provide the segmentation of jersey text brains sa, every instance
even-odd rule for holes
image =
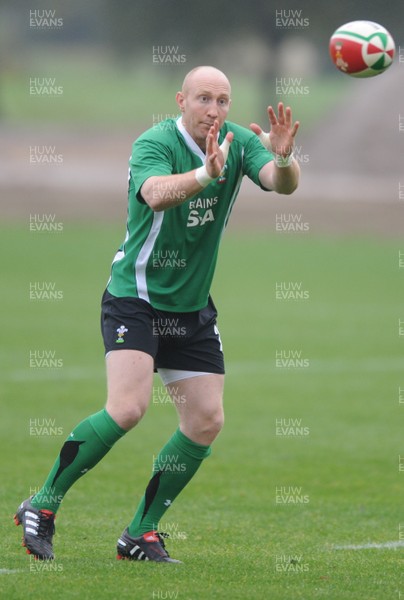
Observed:
[[[194,227],[199,225],[201,226],[208,222],[211,222],[215,220],[214,212],[211,208],[216,205],[218,201],[218,196],[216,196],[212,198],[199,198],[195,200],[189,202],[189,208],[190,210],[188,218],[187,227]],[[203,209],[203,213],[198,209]]]
[[[186,55],[180,53],[180,46],[153,46],[153,63],[158,64],[182,64],[186,62]]]

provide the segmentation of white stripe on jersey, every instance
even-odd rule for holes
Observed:
[[[121,259],[125,257],[125,243],[128,241],[129,237],[129,231],[127,228],[125,239],[123,245],[124,250],[118,250],[115,255],[112,262],[111,267],[112,269],[112,265],[116,262],[120,261]],[[110,283],[112,278],[112,274],[111,274],[108,280],[107,285],[107,287]]]
[[[135,265],[135,273],[138,297],[150,303],[150,301],[147,287],[146,272],[147,265],[156,240],[161,229],[164,217],[164,211],[160,211],[158,212],[154,212],[152,225],[149,233],[138,255]]]
[[[203,165],[206,163],[206,155],[187,131],[184,126],[182,122],[182,117],[179,117],[176,122],[177,127],[184,139],[189,149],[201,159]]]
[[[243,175],[242,171],[240,171],[239,177],[232,196],[230,200],[226,216],[224,222],[222,233],[221,235],[223,235],[224,231],[227,226],[228,221],[234,204],[238,195],[242,181]],[[244,149],[243,152],[244,154]]]

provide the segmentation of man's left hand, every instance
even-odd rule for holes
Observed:
[[[268,115],[271,128],[269,133],[265,133],[260,126],[255,123],[250,124],[250,128],[261,140],[264,145],[272,152],[281,156],[286,157],[290,155],[293,151],[295,137],[299,127],[299,123],[297,120],[293,125],[292,115],[292,111],[290,107],[284,108],[283,102],[279,102],[278,107],[278,117],[272,106],[268,106]]]

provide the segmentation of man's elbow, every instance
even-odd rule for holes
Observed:
[[[153,196],[149,197],[143,197],[147,205],[150,207],[153,212],[159,212],[163,210],[164,210],[164,206],[161,200],[160,199],[156,199]]]
[[[298,181],[296,181],[294,182],[287,185],[288,186],[283,185],[280,189],[276,190],[277,192],[278,193],[284,195],[290,195],[297,189],[298,185]]]
[[[163,210],[161,194],[156,193],[156,186],[154,185],[153,176],[144,182],[141,188],[140,192],[141,196],[144,201],[154,212],[158,212]]]

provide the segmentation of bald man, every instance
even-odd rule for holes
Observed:
[[[64,495],[76,480],[99,462],[117,440],[138,423],[147,409],[152,393],[154,371],[158,372],[178,413],[179,427],[154,459],[152,475],[133,519],[117,541],[118,559],[181,562],[168,556],[158,525],[162,517],[211,451],[211,445],[223,426],[224,363],[221,340],[216,321],[217,311],[209,293],[214,273],[220,240],[227,223],[244,175],[265,191],[290,194],[297,188],[300,168],[293,156],[294,140],[299,124],[292,121],[291,110],[279,102],[277,115],[272,107],[267,107],[271,131],[267,133],[254,123],[247,129],[226,120],[231,104],[231,87],[226,75],[214,67],[202,66],[189,72],[175,98],[181,114],[177,119],[168,119],[144,133],[135,141],[130,159],[127,234],[112,263],[111,275],[103,297],[101,323],[106,355],[107,399],[105,408],[84,420],[71,432],[41,489],[20,505],[15,516],[16,525],[23,524],[26,550],[41,559],[53,559],[54,518]]]

